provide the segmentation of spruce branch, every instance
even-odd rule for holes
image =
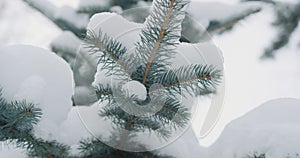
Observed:
[[[10,103],[10,106],[15,107],[13,108],[8,110],[8,109],[1,108],[2,112],[6,111],[7,112],[11,112],[11,114],[7,114],[11,116],[3,116],[7,119],[7,123],[0,128],[4,128],[13,127],[28,121],[32,124],[37,124],[38,121],[41,115],[41,113],[40,109],[34,108],[33,104],[31,103],[26,103],[26,101],[19,102],[15,101],[15,102]],[[8,115],[6,114],[5,114],[3,115]],[[15,116],[11,117],[13,115]],[[12,114],[13,113],[15,114]]]
[[[145,132],[146,130],[149,132],[153,132],[162,137],[166,139],[170,136],[170,132],[166,130],[159,128],[163,125],[156,119],[146,118],[140,118],[129,114],[120,107],[116,105],[112,107],[106,107],[100,111],[100,116],[109,118],[113,123],[119,127],[128,131],[129,132]],[[126,141],[128,133],[124,136],[126,137],[121,136],[121,137],[120,146],[124,145],[125,140]]]
[[[99,62],[97,63],[102,63],[103,65],[101,69],[103,69],[107,70],[106,76],[116,75],[121,76],[126,75],[130,80],[131,76],[131,72],[128,69],[126,65],[121,61],[121,57],[125,54],[127,50],[121,43],[105,34],[104,35],[100,29],[98,33],[97,33],[92,30],[87,30],[87,35],[85,39],[85,47],[89,49],[89,52],[94,53],[99,53]]]
[[[167,156],[159,154],[158,155],[155,151],[137,152],[132,152],[122,151],[111,147],[101,141],[100,142],[101,138],[95,138],[91,139],[86,139],[81,141],[79,149],[80,149],[82,157],[87,158],[100,158],[98,157],[105,158],[131,158],[172,158],[171,156]],[[130,142],[131,145],[139,146],[137,147],[140,148],[144,149],[145,147],[136,142]],[[117,137],[118,136],[114,135],[110,138],[115,142],[117,142]]]
[[[183,107],[182,106],[180,102],[173,98],[167,98],[164,102],[164,104],[158,103],[154,103],[150,105],[155,106],[161,107],[161,109],[151,117],[156,120],[162,122],[161,125],[161,126],[165,127],[171,125],[174,130],[178,129],[178,127],[181,128],[183,128],[187,123],[190,119],[190,113],[189,113],[187,108]]]
[[[95,86],[95,91],[98,99],[100,103],[101,102],[104,102],[102,101],[108,100],[110,102],[114,101],[113,100],[113,93],[112,88],[108,85],[105,86],[101,84],[99,84],[96,88]]]
[[[2,97],[1,90],[0,91],[0,140],[4,140],[15,139],[24,137],[29,133],[30,133],[33,128],[33,125],[37,124],[42,114],[40,109],[34,107],[33,104],[25,102],[26,101],[17,102],[13,102],[9,103]]]
[[[136,55],[139,56],[141,62],[146,65],[143,77],[141,82],[145,85],[148,79],[147,78],[151,70],[161,69],[167,66],[168,60],[175,54],[174,50],[175,50],[179,43],[181,28],[181,24],[183,20],[185,13],[183,10],[184,7],[187,3],[187,1],[179,0],[172,0],[168,1],[162,0],[155,0],[153,4],[152,10],[146,21],[145,26],[140,35],[141,41],[136,43]],[[156,63],[163,63],[167,65],[155,66]]]
[[[100,112],[100,116],[109,118],[115,124],[119,127],[126,130],[136,132],[142,132],[148,129],[149,132],[153,132],[161,136],[166,140],[169,136],[171,128],[175,130],[184,126],[190,119],[190,115],[187,108],[183,107],[180,102],[173,98],[168,98],[164,99],[164,97],[151,97],[151,101],[147,105],[149,111],[146,113],[150,113],[144,118],[140,118],[130,114],[120,106],[126,107],[130,107],[134,106],[134,100],[129,98],[119,99],[121,102],[115,103],[117,102],[111,103],[103,108]],[[145,109],[139,109],[141,105],[138,105],[132,110],[146,112]],[[165,130],[161,127],[167,128],[169,130]]]
[[[69,153],[70,147],[66,145],[59,143],[56,141],[50,141],[44,140],[40,138],[36,138],[35,136],[29,135],[28,136],[17,140],[18,145],[26,149],[27,149],[29,158],[30,157],[49,158],[67,158],[69,157]]]
[[[185,96],[185,95],[182,90],[184,90],[184,92],[188,92],[191,95],[201,95],[214,92],[215,86],[215,85],[219,83],[220,81],[221,76],[221,72],[211,65],[207,65],[193,64],[194,65],[185,66],[179,67],[181,68],[166,71],[157,81],[161,86],[150,90],[149,93],[152,93],[159,90],[164,89],[168,90],[171,94],[174,93]]]
[[[2,97],[1,88],[0,91],[0,141],[4,141],[7,140],[16,142],[18,147],[21,147],[27,149],[29,157],[52,158],[58,158],[62,157],[63,158],[68,157],[69,146],[61,144],[55,141],[46,141],[40,138],[34,137],[32,132],[34,124],[35,126],[41,117],[42,113],[40,109],[34,107],[34,104],[23,101],[18,101],[8,102]]]

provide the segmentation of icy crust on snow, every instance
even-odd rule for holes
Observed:
[[[216,142],[209,149],[209,157],[221,157],[225,158],[240,157],[245,157],[246,155],[261,154],[266,154],[266,158],[284,158],[282,157],[298,158],[297,154],[299,154],[300,148],[300,121],[299,117],[300,109],[300,99],[275,99],[264,104],[252,111],[228,124]]]
[[[36,135],[46,139],[51,138],[52,133],[57,132],[58,126],[65,120],[72,106],[71,98],[73,93],[73,82],[72,71],[67,63],[50,51],[31,46],[21,45],[15,45],[17,46],[4,47],[0,48],[0,71],[1,75],[0,80],[0,85],[3,89],[3,96],[8,100],[26,100],[33,103],[43,111],[43,115],[40,121],[34,129]]]

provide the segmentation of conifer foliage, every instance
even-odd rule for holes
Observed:
[[[2,94],[0,89],[0,141],[8,141],[17,143],[17,145],[24,148],[28,150],[28,156],[31,157],[52,158],[57,157],[67,157],[68,153],[69,147],[66,145],[61,144],[56,141],[50,141],[44,140],[40,138],[36,138],[33,133],[33,126],[36,125],[41,117],[42,113],[41,109],[35,108],[34,104],[23,101],[19,101],[7,102],[5,98],[3,98]]]
[[[193,96],[210,94],[216,91],[216,86],[219,82],[221,77],[221,72],[212,65],[206,65],[196,64],[183,66],[176,69],[172,68],[170,60],[175,56],[181,34],[181,24],[185,14],[184,10],[189,1],[184,0],[172,0],[168,1],[162,0],[155,0],[150,13],[146,20],[145,27],[141,30],[140,39],[135,45],[135,51],[130,54],[127,50],[121,43],[101,32],[95,32],[89,29],[85,43],[86,47],[93,53],[99,53],[99,63],[102,63],[102,69],[107,71],[107,76],[114,76],[113,78],[121,82],[116,85],[104,85],[100,84],[96,87],[96,91],[99,101],[108,100],[108,104],[100,111],[100,116],[109,118],[119,128],[123,130],[120,135],[118,148],[127,148],[127,145],[131,144],[128,138],[133,134],[146,131],[157,134],[161,138],[167,141],[173,130],[179,130],[186,126],[191,117],[187,107],[180,102],[180,96],[192,95]],[[141,100],[133,95],[129,96],[125,94],[119,93],[121,89],[119,86],[132,81],[137,81],[145,87],[147,92],[147,96],[145,100]],[[140,117],[134,113],[143,113],[148,117]],[[125,111],[124,107],[130,111]],[[142,109],[147,111],[139,111]]]

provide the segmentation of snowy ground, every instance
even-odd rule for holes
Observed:
[[[298,83],[300,79],[300,55],[297,43],[293,42],[279,53],[276,59],[261,61],[259,58],[262,53],[264,48],[267,47],[275,36],[275,31],[270,25],[273,19],[272,9],[266,7],[263,12],[253,16],[242,22],[234,30],[219,37],[215,37],[215,42],[223,51],[225,60],[226,90],[226,95],[223,112],[219,121],[213,131],[206,137],[199,139],[202,146],[208,146],[212,144],[216,141],[226,125],[231,121],[243,115],[267,101],[272,99],[285,97],[300,98],[300,87]],[[0,45],[21,44],[29,44],[45,48],[48,48],[50,42],[62,32],[53,24],[37,12],[32,10],[18,0],[9,0],[6,10],[0,10]],[[76,7],[77,0],[66,0],[60,1],[56,0],[52,0],[56,5],[60,6],[64,4],[69,4]],[[8,148],[0,148],[0,157],[6,157],[9,152]],[[217,0],[220,2],[232,4],[238,1],[235,0],[228,1],[223,0]],[[4,1],[0,1],[0,9],[1,5]],[[296,35],[300,33],[298,28]],[[211,1],[209,0],[198,0],[201,1]],[[300,38],[295,36],[294,39]],[[292,41],[300,41],[299,40],[290,40]],[[25,28],[23,24],[27,24]],[[20,154],[18,157],[22,157]]]

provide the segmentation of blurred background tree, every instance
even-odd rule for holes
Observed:
[[[269,0],[242,0],[245,1],[256,1],[271,5],[275,13],[276,18],[272,24],[277,30],[278,31],[277,36],[272,42],[269,47],[266,48],[263,55],[262,54],[262,58],[273,58],[278,51],[286,46],[290,43],[290,40],[298,26],[300,18],[300,1],[292,2],[284,2]],[[300,47],[300,42],[299,45]]]

